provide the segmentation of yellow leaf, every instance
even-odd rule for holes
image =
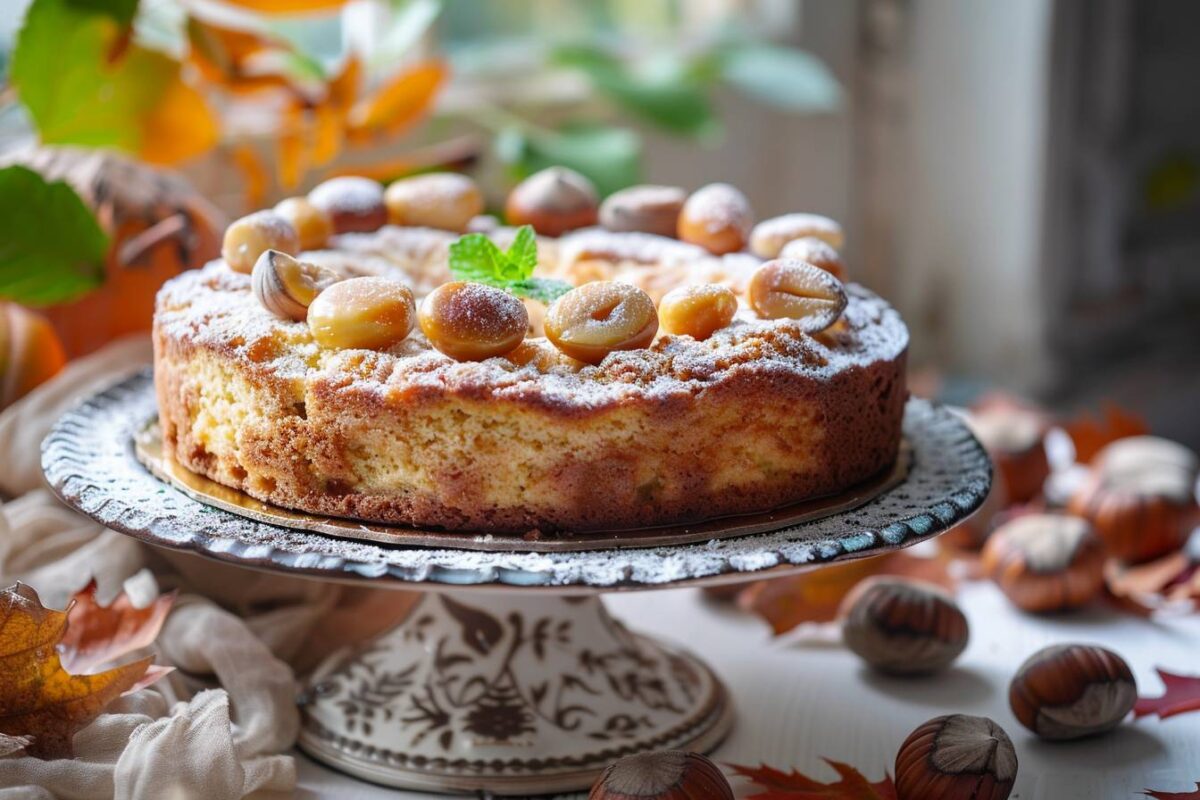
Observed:
[[[299,14],[332,11],[337,9],[346,4],[347,0],[227,0],[231,5],[266,14]]]
[[[375,91],[372,95],[355,104],[349,115],[347,132],[353,140],[363,141],[377,134],[395,135],[421,118],[429,109],[448,73],[446,65],[442,61],[431,60],[420,63],[398,75]]]
[[[67,629],[67,613],[45,608],[33,588],[18,584],[0,593],[0,733],[12,736],[32,736],[34,741],[25,748],[30,754],[45,758],[71,756],[73,735],[92,721],[113,700],[138,683],[153,660],[151,656],[94,675],[71,675],[62,667],[57,648]]]
[[[251,147],[247,145],[238,145],[233,148],[232,152],[233,164],[242,174],[245,186],[246,207],[251,210],[260,208],[265,200],[269,177],[265,165],[257,152]]]
[[[260,64],[266,54],[288,50],[286,44],[253,31],[225,27],[189,16],[186,28],[189,46],[186,58],[205,80],[236,94],[246,94],[268,89],[295,89],[287,77],[276,72],[255,70],[256,64]]]
[[[283,113],[280,124],[280,132],[276,143],[279,181],[285,189],[292,189],[299,185],[302,175],[308,167],[309,149],[305,132],[305,122],[303,108],[297,103],[292,103]]]
[[[175,164],[206,152],[217,143],[219,135],[217,119],[200,93],[183,82],[176,68],[176,75],[165,88],[159,104],[150,111],[143,123],[143,139],[139,155],[148,162],[158,164]]]

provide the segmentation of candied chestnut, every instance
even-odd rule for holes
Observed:
[[[300,248],[304,250],[311,250],[323,248],[334,231],[333,221],[327,212],[314,206],[306,197],[291,197],[282,201],[275,206],[274,210],[292,225],[298,236]]]
[[[700,284],[680,287],[668,292],[660,301],[658,314],[663,331],[677,335],[687,335],[699,340],[705,340],[716,331],[729,325],[738,309],[737,298],[729,288],[720,284]]]
[[[466,231],[473,218],[482,213],[484,206],[483,196],[476,184],[469,177],[455,173],[432,173],[399,180],[389,185],[383,195],[390,222],[394,225],[435,228],[458,232]]]
[[[590,180],[579,173],[564,167],[550,167],[528,177],[514,188],[507,199],[506,214],[508,223],[513,226],[529,224],[542,236],[559,236],[571,230],[596,224],[598,212],[598,199],[596,191]]]
[[[384,200],[384,191],[380,184],[367,178],[355,176],[344,176],[330,179],[314,187],[309,193],[307,198],[311,204],[330,215],[336,233],[357,232],[368,232],[376,230],[387,222],[387,210]]]
[[[687,196],[684,190],[677,187],[654,185],[637,185],[613,193],[601,205],[599,211],[599,223],[610,231],[625,232],[643,232],[672,238],[677,234],[678,219]]]
[[[285,218],[273,211],[264,210],[250,214],[231,223],[225,231],[222,249],[222,256],[225,262],[233,271],[245,274],[251,273],[260,255],[269,249],[291,254],[299,252],[300,244],[296,230]]]
[[[848,299],[842,284],[830,274],[805,262],[789,260],[776,260],[765,263],[752,275],[746,295],[751,306],[761,317],[769,319],[789,318],[801,321],[805,332],[814,333],[824,330],[836,322],[847,305]]]
[[[340,279],[338,273],[320,266],[300,261],[287,254],[273,250],[269,250],[261,255],[252,273],[252,289],[257,299],[266,309],[280,318],[301,321],[306,319],[309,305],[320,292]]]
[[[436,349],[458,360],[481,360],[510,352],[523,341],[529,327],[529,316],[522,301],[506,291],[481,284],[458,281],[443,284],[425,298],[418,311],[418,321],[421,329]]]
[[[1018,608],[1033,612],[1050,612],[1076,608],[1090,602],[1099,592],[1103,583],[1104,551],[1086,520],[1064,514],[1029,514],[1014,519],[1000,526],[992,533],[983,550],[982,568]]]
[[[562,296],[551,305],[544,321],[545,336],[563,353],[584,362],[598,364],[612,351],[643,348],[652,341],[658,329],[658,317],[653,301],[646,292],[630,284],[618,282],[596,282],[583,285]]]
[[[324,347],[347,349],[386,349],[405,339],[411,331],[415,320],[415,304],[411,289],[399,283],[376,277],[358,277],[336,283],[316,296],[308,308],[307,320],[314,339]]]
[[[781,249],[778,257],[782,259],[793,259],[803,261],[813,265],[831,274],[843,283],[846,279],[846,271],[844,263],[838,251],[824,240],[812,236],[796,239],[789,242]]]
[[[677,227],[679,239],[703,247],[713,254],[720,255],[741,250],[745,247],[753,221],[753,211],[747,198],[740,190],[726,183],[714,183],[701,188],[688,197],[679,214]]]
[[[820,215],[807,213],[791,213],[762,221],[754,227],[750,237],[750,250],[761,258],[770,259],[780,257],[783,247],[790,242],[802,238],[813,237],[824,241],[837,250],[843,246],[844,238],[842,228],[836,221]]]

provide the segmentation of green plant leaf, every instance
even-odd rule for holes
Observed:
[[[514,167],[518,175],[523,177],[551,166],[563,166],[576,170],[590,179],[602,196],[641,181],[641,164],[642,142],[637,133],[626,128],[574,124],[566,126],[557,131],[522,134],[511,128],[503,133],[497,143],[497,153]]]
[[[558,48],[551,56],[551,62],[583,71],[598,90],[631,114],[672,133],[695,137],[712,136],[719,128],[706,88],[692,80],[685,64],[661,58],[651,63],[652,69],[636,71],[603,49],[589,45],[571,45]]]
[[[114,148],[136,153],[156,146],[148,138],[155,115],[170,91],[179,88],[180,64],[164,54],[128,41],[128,23],[121,20],[129,11],[129,3],[120,1],[110,7],[96,0],[33,0],[16,40],[10,77],[43,142]]]
[[[503,289],[521,297],[535,299],[548,304],[574,287],[560,280],[531,277],[538,263],[536,237],[532,226],[520,226],[508,250],[503,252],[483,234],[466,234],[450,245],[449,268],[452,276],[458,280],[477,282]]]
[[[757,43],[730,46],[722,55],[722,76],[729,84],[764,103],[792,112],[825,112],[837,109],[841,102],[841,90],[837,81],[829,70],[819,59],[801,50]]]
[[[91,212],[72,188],[62,181],[47,182],[37,173],[23,166],[11,166],[0,170],[0,297],[30,306],[44,306],[71,300],[102,284],[109,239]]]
[[[536,237],[531,226],[526,225],[520,228],[505,254],[507,260],[516,267],[520,274],[514,275],[512,279],[517,280],[528,277],[532,274],[538,263]]]

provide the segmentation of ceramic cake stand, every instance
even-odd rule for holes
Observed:
[[[921,400],[910,400],[905,415],[906,454],[896,472],[839,497],[769,514],[652,531],[645,538],[617,532],[539,541],[371,526],[290,515],[175,470],[154,447],[155,396],[148,371],[115,385],[65,415],[43,444],[43,464],[49,483],[65,502],[107,526],[144,541],[247,567],[373,586],[426,591],[401,624],[363,647],[330,655],[311,678],[301,699],[304,722],[299,745],[314,758],[356,776],[398,787],[454,792],[487,791],[498,794],[550,793],[587,788],[605,765],[626,754],[651,749],[712,750],[729,731],[733,718],[732,701],[715,673],[684,649],[632,633],[607,613],[598,596],[608,591],[728,582],[781,575],[846,559],[869,556],[925,540],[971,514],[990,488],[991,466],[982,449],[955,415]]]

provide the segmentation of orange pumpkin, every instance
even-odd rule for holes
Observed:
[[[106,280],[101,287],[78,300],[40,310],[55,328],[69,358],[86,354],[125,334],[150,330],[155,298],[161,283],[187,269],[198,267],[219,255],[220,234],[226,224],[223,214],[198,194],[181,176],[105,151],[60,147],[39,147],[6,156],[2,164],[22,163],[48,180],[64,180],[73,187],[113,240],[106,264]]]
[[[1200,518],[1196,494],[1197,476],[1200,471],[1200,460],[1186,447],[1159,437],[1137,436],[1118,440],[1106,446],[1095,458],[1090,475],[1070,499],[1069,510],[1089,520],[1110,553],[1121,560],[1132,563],[1144,562],[1173,552],[1183,547]]]
[[[11,303],[0,303],[0,409],[5,408],[57,373],[67,361],[61,344],[54,330],[44,318],[18,305]]]

